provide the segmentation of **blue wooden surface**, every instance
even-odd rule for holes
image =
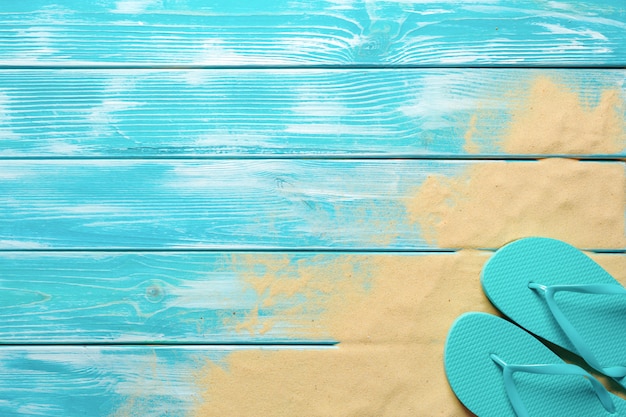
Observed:
[[[461,247],[447,247],[427,238],[420,225],[408,220],[406,202],[428,177],[450,178],[480,164],[536,164],[535,158],[568,157],[599,160],[623,170],[626,139],[607,148],[587,147],[573,151],[510,152],[502,144],[514,112],[537,77],[546,77],[577,98],[584,109],[593,109],[607,90],[616,94],[612,109],[619,124],[626,116],[626,5],[623,0],[603,1],[355,1],[350,0],[211,2],[197,0],[47,1],[0,1],[0,414],[10,416],[196,416],[207,383],[199,384],[197,370],[210,362],[224,367],[231,354],[243,350],[337,349],[329,324],[319,319],[327,311],[324,302],[311,311],[292,309],[311,297],[324,299],[318,288],[263,305],[263,293],[253,290],[249,277],[273,261],[285,266],[278,280],[298,279],[294,264],[323,268],[341,258],[353,266],[317,276],[366,288],[368,275],[358,267],[367,260],[398,256],[418,261],[427,255],[454,258]],[[624,259],[624,246],[599,244],[603,236],[594,236],[585,249],[618,252],[607,257]],[[481,118],[481,129],[469,135],[476,149],[469,148],[467,137],[475,118]],[[626,207],[606,215],[623,222]],[[234,262],[237,257],[250,255],[259,262]],[[251,314],[262,321],[248,323]],[[474,255],[485,259],[488,250]]]

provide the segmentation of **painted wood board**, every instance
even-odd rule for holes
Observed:
[[[79,160],[3,161],[0,165],[0,226],[2,248],[19,249],[265,249],[392,247],[427,248],[416,226],[382,230],[367,225],[394,217],[406,217],[401,201],[408,192],[432,173],[453,173],[462,170],[468,163],[437,161],[340,161],[264,160],[177,161],[167,160]]]
[[[276,298],[272,305],[262,305],[268,295],[255,291],[255,281],[270,280],[263,274],[272,271],[277,286],[296,283],[308,271],[316,271],[320,275],[312,278],[318,285],[349,285],[347,271],[359,271],[359,262],[372,257],[335,253],[227,253],[187,252],[130,253],[100,252],[0,252],[0,344],[137,343],[237,344],[242,343],[333,343],[328,330],[318,318],[325,313],[323,300],[329,296],[312,285],[299,287],[299,293]],[[308,311],[293,311],[298,304],[313,302],[315,297],[319,303]],[[355,277],[354,289],[364,288],[366,277]],[[338,268],[339,261],[350,268]]]
[[[372,291],[389,281],[416,295],[432,293],[442,271],[461,289],[470,278],[479,294],[479,268],[492,252],[472,253],[473,259],[457,253],[442,253],[280,252],[62,252],[0,251],[0,345],[116,344],[183,344],[188,345],[251,344],[331,345],[342,341],[335,331],[334,319],[344,313],[340,307],[351,301],[350,308],[357,309],[354,299],[368,302]],[[619,275],[619,262],[626,260],[623,254],[594,254]],[[438,291],[440,297],[452,297],[454,293],[444,287]],[[367,328],[355,337],[361,341],[368,333]],[[467,265],[475,266],[476,270],[464,275]],[[394,295],[396,305],[401,305],[400,296]],[[393,302],[386,307],[393,311]]]
[[[5,347],[0,348],[0,382],[2,389],[0,396],[0,411],[3,416],[140,416],[187,416],[200,398],[201,391],[194,382],[195,370],[208,361],[220,362],[228,353],[236,351],[237,347],[214,347],[178,348],[130,346],[117,347],[79,346]]]
[[[126,158],[209,157],[213,158],[262,157],[525,157],[544,154],[599,158],[626,156],[626,105],[626,72],[622,70],[576,70],[497,69],[343,70],[229,70],[5,70],[0,72],[0,156],[4,158]],[[580,140],[576,147],[562,135],[555,135],[564,145],[549,147],[541,137],[548,129],[529,126],[537,121],[554,128],[586,117],[591,120],[578,124],[597,127],[597,140]],[[527,144],[511,146],[510,131],[524,127],[528,137]],[[525,116],[534,106],[537,118],[530,120]],[[606,126],[614,125],[615,132],[599,127],[603,119]]]
[[[79,0],[55,1],[3,2],[0,6],[0,64],[6,66],[204,66],[215,67],[238,66],[334,66],[339,65],[412,66],[622,66],[626,64],[626,8],[621,0],[599,1],[538,2],[529,0],[505,1],[429,1],[409,2],[401,0],[377,1],[355,1],[351,0],[244,2],[187,0],[171,2],[136,0],[104,1],[87,4]]]
[[[494,202],[502,211],[510,199],[534,211],[533,199],[526,201],[517,188],[539,187],[545,210],[557,217],[544,219],[542,213],[528,214],[548,222],[536,232],[574,227],[590,238],[572,242],[584,248],[623,248],[624,165],[619,163],[561,161],[525,162],[430,160],[266,160],[81,160],[1,161],[0,166],[0,244],[2,249],[98,249],[103,250],[118,249],[335,250],[416,250],[467,247],[453,240],[440,244],[432,229],[445,226],[437,217],[429,218],[432,209],[435,216],[449,215],[462,224],[475,224],[477,234],[483,233],[482,226],[492,230],[491,212],[484,202],[471,203],[473,193],[482,194],[486,188],[494,187]],[[477,219],[449,210],[466,201],[476,208]],[[486,239],[475,242],[474,247],[497,247],[504,243]],[[602,204],[604,216],[598,217],[596,204]],[[560,203],[571,206],[563,217]],[[576,182],[569,181],[567,172],[577,177]]]

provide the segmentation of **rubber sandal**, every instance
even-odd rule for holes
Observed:
[[[457,397],[470,411],[481,417],[529,417],[580,416],[589,417],[626,416],[626,401],[608,392],[599,381],[578,366],[567,364],[530,334],[504,319],[484,313],[466,313],[458,318],[450,329],[446,342],[444,356],[445,369],[449,384]]]
[[[602,268],[581,251],[561,241],[545,238],[525,238],[513,242],[499,249],[488,261],[483,270],[481,279],[484,292],[493,304],[505,315],[529,332],[578,355],[599,372],[613,378],[626,388],[626,290]]]

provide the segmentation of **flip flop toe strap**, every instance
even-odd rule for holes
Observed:
[[[555,300],[555,293],[561,291],[600,295],[621,295],[626,296],[626,289],[619,285],[609,284],[567,285],[558,285],[548,286],[531,282],[527,286],[534,290],[541,291],[545,296],[546,303],[555,319],[578,353],[590,366],[608,376],[614,378],[620,379],[626,377],[626,366],[617,366],[603,367],[595,357],[588,346],[578,332],[565,316],[558,306]]]
[[[490,354],[491,359],[502,369],[505,388],[510,402],[515,412],[518,417],[529,417],[528,412],[522,401],[513,378],[514,372],[523,372],[535,374],[552,375],[576,375],[584,377],[590,382],[600,402],[607,412],[614,413],[616,409],[609,393],[600,382],[584,370],[576,365],[568,364],[508,364],[496,354]]]

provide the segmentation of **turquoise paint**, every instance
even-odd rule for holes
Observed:
[[[505,69],[476,71],[464,69],[378,70],[96,70],[85,70],[7,70],[0,72],[0,136],[0,156],[7,158],[85,158],[153,158],[182,157],[186,158],[343,157],[510,157],[497,142],[506,138],[506,129],[519,98],[519,92],[526,90],[537,76],[551,77],[558,83],[564,83],[592,106],[603,90],[626,91],[626,70],[569,70]],[[478,118],[482,129],[473,135],[472,142],[482,145],[479,153],[467,153],[464,136],[474,115]],[[614,155],[582,155],[596,158],[602,156],[626,156],[626,147]]]
[[[384,1],[336,1],[294,2],[289,0],[244,2],[187,0],[171,2],[131,0],[102,2],[87,4],[79,0],[62,1],[4,2],[0,5],[0,54],[3,65],[49,66],[173,66],[190,65],[216,67],[343,66],[365,65],[380,66],[623,66],[626,62],[626,9],[622,0],[596,2],[581,0],[562,2],[540,2],[531,0],[454,2],[450,1],[409,2],[398,0]]]
[[[248,274],[262,274],[263,259],[270,262],[282,254],[256,254],[259,258],[259,264],[233,264],[230,253],[182,252],[136,253],[96,252],[10,252],[0,252],[0,344],[136,343],[197,344],[285,344],[327,344],[335,342],[318,322],[301,329],[287,328],[285,324],[296,318],[284,312],[298,303],[297,295],[270,306],[263,306],[258,295],[246,280]],[[257,306],[260,316],[274,320],[273,328],[263,333],[236,329]],[[293,253],[289,255],[290,263],[311,262],[315,257],[318,267],[336,261],[342,254]],[[283,279],[297,279],[287,273]],[[337,280],[349,278],[338,276]]]
[[[229,353],[239,348],[233,347],[207,347],[181,348],[129,346],[119,347],[77,346],[3,347],[0,351],[0,413],[4,416],[108,416],[118,412],[137,413],[142,416],[187,416],[200,399],[202,388],[196,384],[194,375],[210,361],[220,364]]]
[[[226,160],[184,161],[159,160],[3,161],[0,166],[0,247],[4,249],[226,249],[306,249],[362,249],[438,249],[422,239],[418,223],[409,222],[404,202],[429,174],[453,175],[470,166],[472,162],[425,160],[363,161],[335,160],[265,160]],[[375,221],[393,217],[394,223],[381,231]]]

